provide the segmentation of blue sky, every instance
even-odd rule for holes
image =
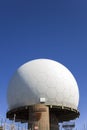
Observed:
[[[58,61],[66,66],[72,72],[76,79],[77,80],[80,92],[80,100],[79,109],[81,113],[81,114],[80,118],[76,120],[77,124],[77,128],[82,129],[83,127],[84,122],[86,122],[87,124],[87,118],[86,114],[87,108],[87,103],[86,105],[87,99],[86,100],[87,94],[87,50],[87,1],[85,0],[31,0],[20,0],[10,1],[2,0],[4,1],[0,1],[0,62],[0,98],[0,115],[4,116],[4,118],[8,107],[7,106],[6,95],[8,84],[9,81],[15,70],[20,66],[26,62],[33,59],[40,58],[49,58]]]

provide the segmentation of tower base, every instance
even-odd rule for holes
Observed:
[[[14,116],[15,117],[15,121],[18,122],[24,123],[28,123],[28,129],[31,130],[58,130],[59,128],[58,123],[65,121],[73,120],[74,119],[78,117],[79,117],[80,114],[79,111],[74,109],[62,106],[47,106],[44,104],[35,104],[37,105],[25,106],[13,109],[7,112],[7,118],[11,119],[9,120],[14,120]]]

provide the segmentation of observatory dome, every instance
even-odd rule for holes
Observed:
[[[59,106],[63,106],[75,109],[77,110],[79,99],[79,92],[77,83],[74,77],[70,71],[63,65],[58,62],[48,59],[37,59],[26,63],[20,67],[18,69],[15,73],[10,81],[8,89],[7,98],[8,102],[8,106],[10,110],[19,107],[28,105],[38,104],[43,102],[46,105]]]

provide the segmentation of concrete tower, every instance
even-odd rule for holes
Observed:
[[[11,120],[13,120],[15,114],[15,121],[26,122],[28,123],[28,129],[35,130],[58,130],[58,123],[60,122],[72,120],[78,117],[79,117],[78,105],[79,101],[79,92],[77,83],[74,77],[68,69],[63,65],[55,61],[48,59],[37,59],[26,63],[20,67],[18,69],[15,73],[10,81],[7,94],[8,103],[8,107],[9,109],[7,113],[7,117]]]

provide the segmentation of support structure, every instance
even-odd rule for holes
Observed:
[[[32,109],[29,109],[29,113],[30,113],[29,117],[28,130],[31,126],[31,130],[50,130],[49,121],[49,108],[47,106],[40,104],[36,105],[35,105],[30,108]]]
[[[59,128],[58,123],[65,121],[67,121],[75,119],[77,117],[79,117],[79,113],[80,114],[78,110],[77,112],[77,110],[66,107],[58,106],[48,106],[44,104],[43,104],[39,103],[41,104],[36,104],[34,105],[21,107],[13,109],[7,112],[7,118],[11,119],[9,120],[14,120],[14,118],[16,122],[26,123],[24,122],[28,123],[28,129],[31,130],[58,130]]]
[[[75,126],[75,122],[67,122],[69,123],[65,123],[61,126],[65,129],[63,130],[73,130],[73,129]]]

